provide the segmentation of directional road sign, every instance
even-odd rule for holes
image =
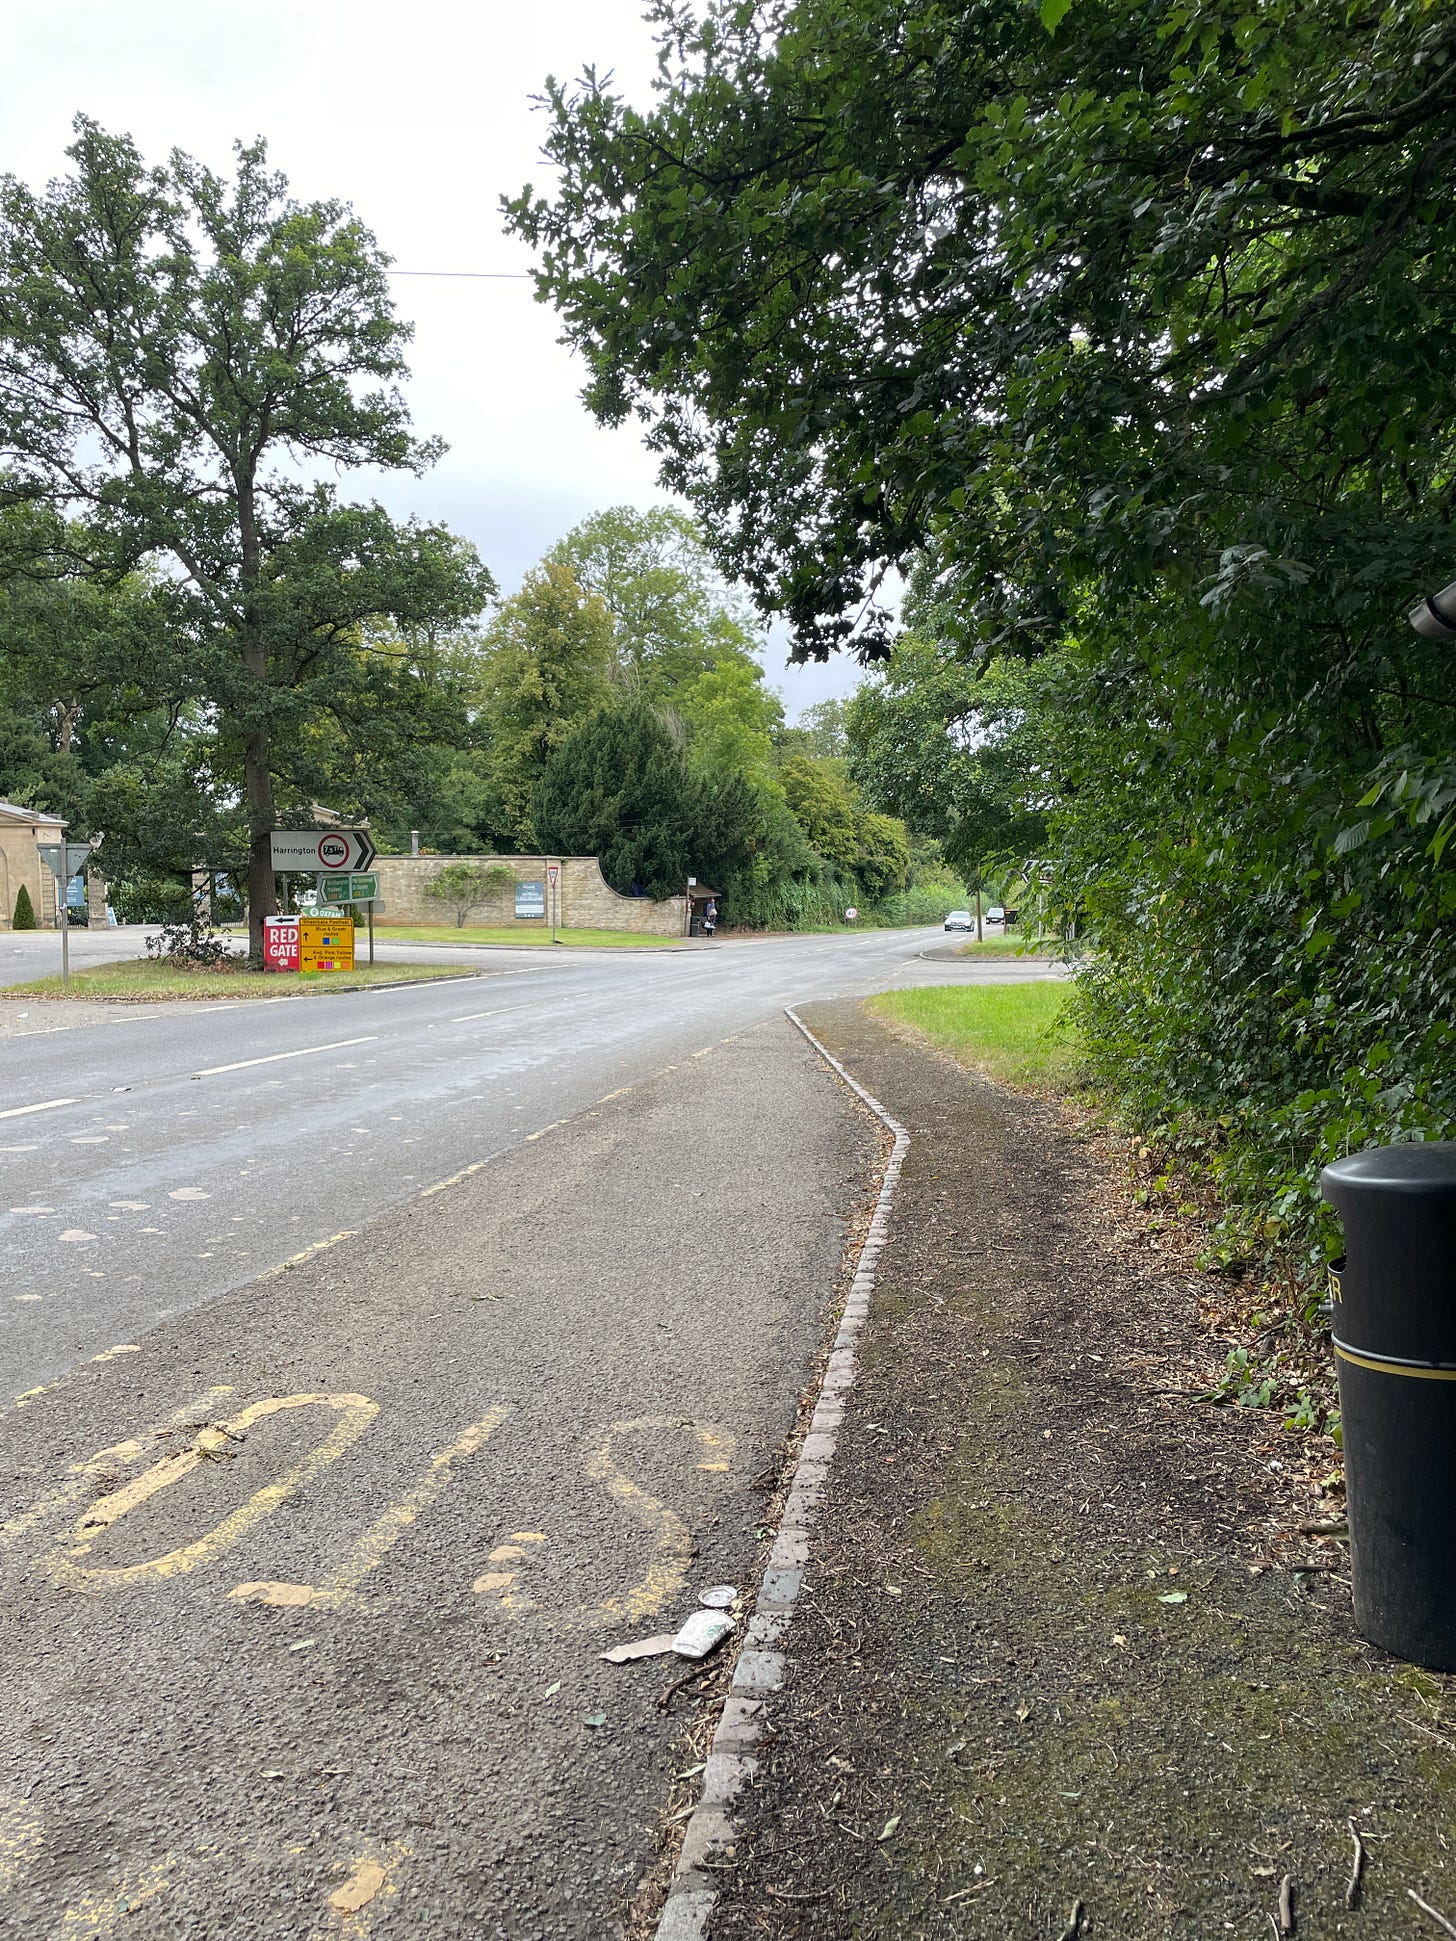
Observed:
[[[91,844],[84,842],[59,842],[37,845],[39,854],[59,883],[69,883],[74,876],[81,871],[92,853]]]
[[[344,904],[356,902],[370,902],[376,900],[378,895],[378,875],[372,872],[323,876],[321,880],[321,890],[324,897],[330,903]]]
[[[292,832],[276,831],[270,836],[272,868],[280,872],[353,871],[367,869],[377,852],[366,831],[334,829],[325,831]]]

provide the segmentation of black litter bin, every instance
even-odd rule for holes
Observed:
[[[1436,1669],[1456,1671],[1456,1142],[1399,1144],[1363,1151],[1324,1168],[1320,1186],[1342,1220],[1347,1253],[1331,1272],[1334,1344],[1339,1376],[1350,1528],[1355,1619],[1361,1635],[1402,1658]]]

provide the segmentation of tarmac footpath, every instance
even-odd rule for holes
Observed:
[[[763,1551],[760,1498],[750,1488],[792,1428],[854,1212],[876,1170],[879,1132],[789,1023],[777,1020],[729,1038],[468,1170],[350,1236],[113,1349],[0,1415],[0,1935],[42,1941],[448,1936],[453,1941],[541,1941],[618,1933],[681,1761],[680,1719],[659,1708],[665,1661],[606,1666],[599,1653],[626,1638],[677,1628],[706,1584],[751,1585]]]

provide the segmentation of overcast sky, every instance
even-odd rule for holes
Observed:
[[[228,167],[233,139],[262,135],[300,198],[336,196],[351,202],[401,270],[515,272],[496,281],[397,277],[398,307],[415,322],[410,400],[419,431],[444,436],[452,449],[424,480],[388,480],[379,491],[392,510],[440,519],[471,538],[507,593],[548,546],[580,519],[609,504],[661,502],[653,461],[632,429],[600,429],[580,405],[581,370],[558,342],[555,313],[533,301],[526,251],[501,232],[499,196],[548,179],[538,154],[542,123],[529,101],[549,72],[566,77],[593,63],[645,101],[655,61],[638,0],[393,0],[38,0],[6,8],[4,61],[0,71],[0,168],[38,185],[69,167],[63,153],[77,111],[134,136],[149,159],[178,146],[220,169]],[[791,669],[776,645],[766,658],[792,718],[812,701],[850,690],[859,674],[853,663]]]

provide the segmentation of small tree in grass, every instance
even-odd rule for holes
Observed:
[[[12,922],[14,931],[33,930],[38,927],[34,909],[27,886],[22,883],[16,900]]]
[[[463,928],[469,912],[485,903],[493,892],[514,885],[516,879],[513,871],[501,864],[485,866],[466,862],[457,862],[444,865],[424,888],[424,896],[453,908],[457,928]]]

